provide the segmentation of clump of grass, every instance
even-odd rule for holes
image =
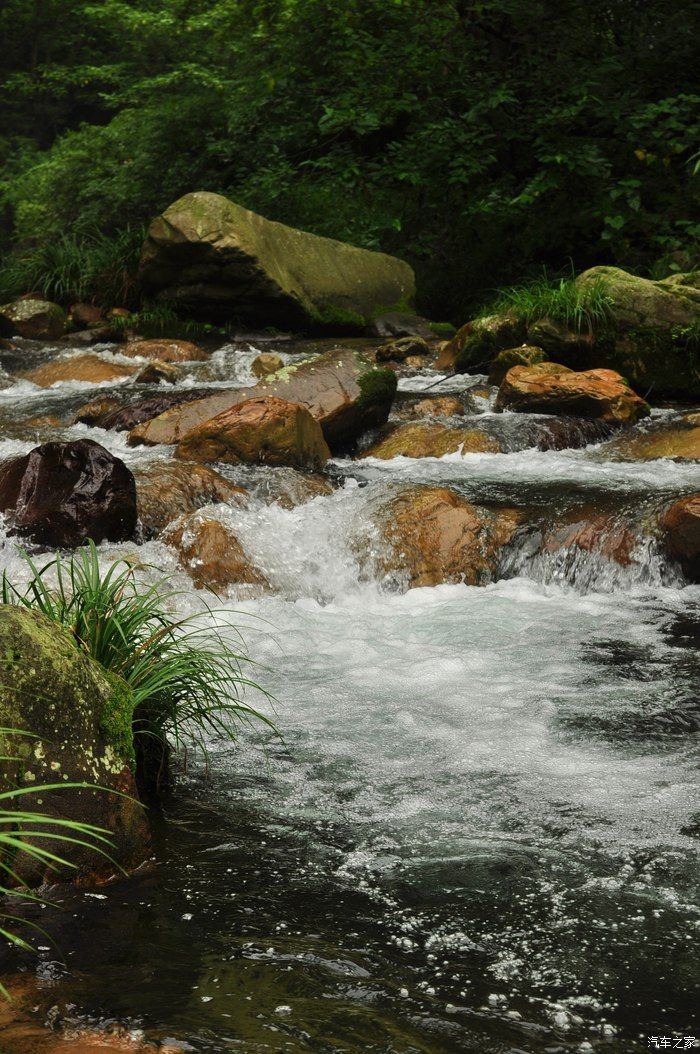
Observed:
[[[260,721],[272,728],[272,722],[243,700],[246,688],[267,694],[243,672],[250,661],[230,640],[241,641],[227,614],[206,608],[204,612],[179,618],[173,611],[174,602],[183,592],[171,589],[168,577],[150,585],[138,580],[135,568],[125,560],[117,560],[103,571],[95,544],[90,542],[67,558],[57,556],[40,568],[24,553],[30,574],[28,585],[20,591],[2,572],[1,602],[29,606],[70,631],[78,647],[126,682],[134,696],[133,727],[139,783],[144,790],[155,790],[159,785],[167,763],[169,741],[176,747],[193,739],[203,745],[207,733],[234,739],[239,724]]]
[[[66,304],[79,301],[111,305],[136,306],[138,298],[136,276],[140,250],[145,234],[144,227],[129,227],[109,234],[93,228],[65,233],[38,246],[16,251],[5,258],[0,266],[0,303],[29,292]]]
[[[144,337],[187,338],[199,339],[216,334],[224,334],[226,329],[190,319],[182,319],[169,302],[147,302],[127,317],[118,316],[110,319],[110,327],[117,339],[132,331],[136,331]]]
[[[76,865],[56,851],[59,845],[68,848],[73,845],[90,848],[107,857],[112,846],[109,832],[102,828],[78,821],[57,818],[28,807],[27,802],[43,793],[74,788],[89,788],[89,784],[83,782],[39,785],[31,788],[14,788],[0,793],[0,897],[12,896],[27,901],[46,903],[44,899],[31,892],[18,872],[19,859],[24,856],[48,870],[57,872],[64,868],[75,869]],[[45,937],[45,931],[32,922],[3,910],[0,914],[0,936],[21,950],[34,950],[27,939],[20,934],[23,929],[36,930]],[[0,728],[0,737],[27,736],[32,734],[15,729]],[[0,757],[0,762],[12,762],[19,759],[6,755]],[[10,998],[6,989],[0,982],[0,995]]]
[[[547,318],[579,333],[585,332],[592,333],[603,328],[609,318],[613,301],[607,292],[603,279],[582,287],[577,285],[572,277],[551,281],[545,274],[529,283],[500,290],[488,314],[511,313],[528,324]]]

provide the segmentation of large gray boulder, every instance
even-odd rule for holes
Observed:
[[[368,356],[359,350],[342,348],[285,368],[254,387],[217,391],[204,398],[174,406],[131,430],[128,443],[152,445],[179,443],[193,430],[235,406],[248,400],[273,396],[305,407],[320,424],[325,439],[332,451],[341,450],[351,444],[363,431],[386,422],[397,385],[395,374],[390,369],[376,367]]]
[[[174,303],[188,313],[204,319],[235,320],[282,327],[350,332],[363,330],[378,314],[410,307],[416,289],[412,267],[393,257],[314,235],[266,219],[217,194],[196,191],[178,199],[151,223],[141,254],[140,279],[146,292]]]

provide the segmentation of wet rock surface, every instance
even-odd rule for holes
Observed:
[[[134,477],[124,463],[94,441],[84,439],[72,443],[50,442],[36,448],[28,454],[0,464],[0,510],[7,515],[11,532],[29,538],[39,545],[60,548],[74,548],[89,538],[96,542],[125,540],[132,537],[136,526],[136,495]]]
[[[139,366],[109,361],[105,358],[94,355],[72,356],[53,360],[23,374],[23,378],[42,387],[49,387],[57,383],[78,381],[97,384],[130,377],[139,372]]]
[[[210,504],[234,501],[244,496],[246,492],[206,465],[183,462],[166,462],[135,470],[138,519],[145,538],[155,537],[169,524],[184,514]]]
[[[633,423],[649,414],[649,407],[616,372],[602,369],[579,372],[549,362],[533,366],[515,366],[509,370],[499,390],[496,408],[520,412],[558,414],[596,419],[608,423]]]
[[[663,516],[661,523],[667,551],[671,558],[678,561],[690,581],[700,582],[700,494],[695,494],[673,503]]]
[[[235,584],[240,585],[263,587],[267,584],[265,574],[253,565],[233,531],[226,523],[206,510],[180,518],[162,533],[162,541],[176,549],[181,566],[189,573],[195,586],[202,589],[209,589],[215,592]]]
[[[53,340],[62,337],[67,327],[67,316],[59,305],[45,300],[26,298],[0,307],[0,335],[11,336],[17,335],[28,339],[43,340]]]

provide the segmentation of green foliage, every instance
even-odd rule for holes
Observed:
[[[73,302],[99,302],[106,305],[136,303],[135,284],[139,253],[144,236],[144,229],[128,227],[112,234],[103,234],[96,227],[77,233],[61,233],[32,247],[9,254],[0,264],[0,300],[5,301],[27,292],[36,292],[46,298],[69,304]]]
[[[546,318],[563,325],[579,333],[585,332],[592,333],[601,331],[608,320],[613,303],[602,280],[583,287],[577,285],[573,278],[553,282],[543,276],[526,284],[500,290],[495,300],[483,314],[511,314],[528,324]]]
[[[142,0],[137,4],[114,0],[47,0],[41,5],[7,0],[0,13],[0,154],[0,206],[6,246],[41,247],[85,224],[109,234],[141,225],[181,194],[196,189],[219,191],[268,216],[322,234],[405,256],[417,267],[424,313],[460,322],[492,287],[574,261],[577,270],[604,261],[647,273],[661,257],[668,270],[697,264],[700,106],[694,72],[700,17],[698,5],[687,5],[680,24],[671,0],[589,0],[584,15],[575,0],[548,5],[541,0],[342,0]]]
[[[3,572],[1,596],[3,603],[19,604],[39,610],[47,617],[70,630],[78,646],[128,686],[133,714],[133,728],[139,759],[154,759],[160,765],[167,753],[166,741],[170,736],[176,745],[194,737],[201,743],[206,733],[234,738],[235,722],[268,721],[242,699],[245,688],[262,690],[242,672],[248,660],[231,644],[231,638],[241,642],[226,613],[206,609],[205,615],[178,617],[170,611],[179,591],[170,590],[167,578],[150,585],[138,579],[134,568],[125,560],[115,561],[106,571],[101,568],[96,547],[90,542],[66,559],[57,556],[39,568],[25,555],[31,578],[23,591],[12,584]],[[145,781],[152,780],[153,772],[140,772]]]
[[[190,319],[182,319],[169,304],[164,302],[151,302],[145,301],[138,310],[126,316],[115,316],[109,320],[109,325],[116,339],[120,339],[133,331],[146,338],[181,338],[202,339],[216,334],[225,336],[226,328]]]

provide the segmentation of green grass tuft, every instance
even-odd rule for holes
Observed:
[[[16,251],[5,258],[0,265],[0,303],[31,292],[40,294],[44,298],[66,304],[77,302],[92,302],[104,305],[135,306],[138,300],[136,276],[140,251],[145,234],[144,227],[126,227],[120,231],[106,234],[94,228],[64,234],[28,249]]]
[[[564,278],[552,282],[544,275],[528,283],[499,290],[495,300],[483,314],[511,314],[528,324],[547,318],[579,333],[593,333],[605,327],[614,301],[607,293],[603,280],[585,287],[577,286],[573,278]]]
[[[167,759],[169,741],[176,746],[193,739],[202,744],[207,733],[234,739],[236,728],[241,722],[261,721],[271,727],[272,723],[244,701],[244,690],[264,691],[243,672],[249,661],[231,642],[232,637],[240,645],[240,638],[227,613],[206,608],[204,612],[179,618],[173,611],[174,601],[184,593],[170,588],[166,577],[151,586],[137,579],[134,566],[120,559],[103,571],[95,544],[90,542],[67,558],[57,556],[40,568],[25,554],[31,577],[23,591],[11,584],[4,572],[0,594],[2,602],[32,607],[71,632],[77,644],[108,671],[122,679],[133,695],[133,730],[140,786],[152,790],[158,786]]]

